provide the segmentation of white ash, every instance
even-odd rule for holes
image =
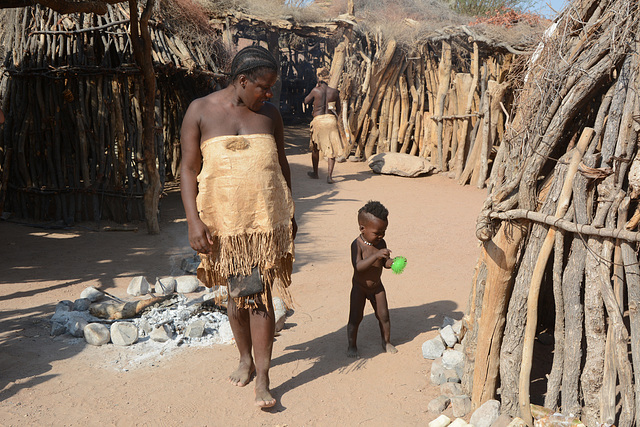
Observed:
[[[133,319],[134,323],[138,326],[141,336],[147,336],[149,328],[153,329],[158,326],[167,325],[174,333],[174,339],[179,346],[184,344],[193,345],[227,344],[232,342],[233,338],[227,315],[216,311],[199,311],[200,306],[199,302],[203,301],[202,297],[191,301],[179,294],[176,304],[168,307],[154,307],[139,318]],[[204,331],[201,337],[189,338],[185,333],[190,324],[199,321],[204,322]]]

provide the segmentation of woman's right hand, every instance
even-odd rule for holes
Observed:
[[[207,254],[211,253],[213,242],[211,234],[208,227],[199,219],[192,224],[188,224],[188,233],[189,241],[191,246],[196,252],[201,253]]]

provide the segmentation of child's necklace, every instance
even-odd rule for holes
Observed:
[[[373,246],[374,245],[366,240],[365,239],[362,234],[360,236],[362,241],[367,245],[369,246]]]

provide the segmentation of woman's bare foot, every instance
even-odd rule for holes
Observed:
[[[347,352],[347,356],[353,358],[357,358],[358,356],[358,354],[357,347],[353,346],[349,346]]]
[[[327,177],[327,183],[329,184],[333,184],[334,182],[335,181],[331,178],[333,177]]]
[[[398,352],[398,350],[390,343],[384,343],[383,341],[383,348],[387,353],[391,353],[393,354]]]
[[[249,363],[244,363],[241,361],[238,367],[229,377],[229,382],[239,387],[243,387],[249,383],[253,377],[255,373],[255,366],[252,361]]]
[[[255,402],[256,406],[263,408],[268,408],[272,407],[276,404],[276,400],[271,394],[269,390],[268,385],[265,381],[256,381],[255,394],[256,395]]]
[[[310,171],[308,171],[307,174],[310,178],[315,179],[319,179],[319,177],[317,173]]]

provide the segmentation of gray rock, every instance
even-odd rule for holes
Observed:
[[[471,412],[472,408],[472,404],[471,400],[468,396],[464,395],[460,395],[451,397],[451,403],[453,415],[456,417],[463,417],[467,414]]]
[[[442,355],[442,362],[444,367],[448,369],[454,369],[458,366],[464,366],[464,356],[462,352],[454,350],[446,349]]]
[[[131,280],[129,285],[127,289],[127,294],[134,296],[139,296],[148,294],[150,290],[150,286],[147,280],[144,276],[136,276]]]
[[[73,307],[73,302],[68,300],[64,300],[59,302],[56,306],[55,311],[56,314],[61,313],[72,311]]]
[[[80,298],[86,298],[90,300],[92,302],[94,302],[103,297],[104,293],[95,288],[90,286],[83,290],[81,294],[80,293]]]
[[[91,302],[88,298],[82,298],[75,300],[73,304],[73,311],[84,311],[88,310],[89,306],[90,306]]]
[[[404,153],[385,152],[376,154],[368,159],[368,165],[375,173],[388,174],[392,174],[407,177],[414,177],[431,172],[436,168],[426,159],[416,156]]]
[[[81,318],[70,318],[67,324],[67,329],[69,333],[75,337],[80,338],[84,337],[84,328],[88,325],[87,321]]]
[[[518,417],[515,417],[508,426],[509,427],[527,427],[527,423],[525,421]]]
[[[431,367],[430,380],[432,384],[436,385],[440,385],[446,382],[445,370],[441,363],[440,359],[438,359],[433,361]]]
[[[273,303],[275,319],[275,331],[278,332],[282,330],[284,326],[287,317],[286,312],[287,314],[287,308],[285,304],[282,299],[278,297],[273,297]]]
[[[440,330],[440,335],[443,340],[447,346],[447,347],[452,348],[458,341],[457,335],[455,333],[451,325],[446,326]]]
[[[58,322],[54,321],[55,322],[52,322],[50,335],[53,336],[58,336],[63,334],[67,332],[66,324]]]
[[[470,424],[472,424],[476,427],[491,427],[493,423],[497,420],[500,414],[499,410],[500,408],[500,403],[496,400],[489,400],[476,409],[471,416],[470,420]]]
[[[448,382],[446,382],[440,385],[440,393],[444,395],[452,397],[455,396],[460,395],[463,393],[461,385],[458,383]]]
[[[183,258],[181,262],[181,268],[184,272],[192,274],[197,274],[197,269],[200,263],[200,258],[197,253],[192,256]]]
[[[166,277],[168,278],[157,279],[155,285],[155,293],[161,295],[170,295],[175,291],[177,283],[176,279],[172,277]]]
[[[450,403],[450,398],[444,395],[440,395],[434,399],[429,402],[427,408],[429,412],[436,413],[440,413],[446,410]]]
[[[149,335],[152,340],[158,342],[165,342],[171,339],[172,335],[172,330],[167,324],[154,328]]]
[[[175,278],[176,282],[176,292],[181,293],[190,293],[196,291],[200,286],[200,282],[196,276],[190,275],[180,276]]]
[[[203,336],[205,326],[205,322],[201,319],[197,319],[190,323],[187,327],[185,331],[185,336],[189,338],[199,338]]]
[[[123,321],[113,323],[110,328],[111,340],[115,345],[124,346],[128,346],[134,344],[138,339],[138,329],[136,325],[132,323]]]
[[[444,316],[443,321],[441,327],[441,329],[444,329],[445,327],[454,325],[456,321],[452,318],[447,316]]]
[[[424,358],[433,360],[441,357],[445,349],[445,345],[439,335],[438,336],[430,340],[424,342],[422,346],[422,352]]]
[[[106,344],[110,341],[110,332],[108,327],[102,324],[98,323],[91,323],[86,325],[84,329],[84,336],[85,340],[88,344],[96,346],[100,346]]]
[[[459,351],[463,353],[464,346],[460,343],[458,343],[453,346],[453,348],[454,350]]]
[[[446,382],[460,383],[461,381],[460,377],[455,369],[444,369],[444,374]]]

